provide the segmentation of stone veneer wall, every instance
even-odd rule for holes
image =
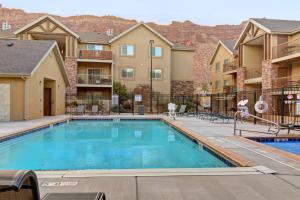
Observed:
[[[65,58],[65,65],[68,77],[70,83],[70,87],[67,87],[66,92],[68,95],[72,95],[77,94],[77,89],[76,85],[77,79],[77,62],[76,58],[72,58],[68,57],[69,58]]]
[[[237,91],[240,92],[238,91],[243,91],[245,90],[245,86],[246,72],[246,68],[242,67],[238,67],[240,68],[237,68]]]
[[[171,81],[171,95],[192,95],[194,92],[194,81]]]
[[[271,60],[264,60],[266,61],[262,61],[262,89],[269,89],[273,88],[272,83],[272,81],[273,79],[278,77],[278,69],[279,65],[271,63]]]

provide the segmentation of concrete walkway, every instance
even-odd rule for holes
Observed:
[[[92,192],[101,191],[105,192],[108,200],[148,200],[152,199],[163,200],[221,200],[280,200],[284,199],[295,200],[299,200],[300,194],[300,164],[294,160],[283,157],[260,146],[253,143],[249,143],[239,137],[233,137],[233,124],[213,124],[207,121],[203,121],[199,119],[182,117],[177,119],[177,123],[200,135],[205,137],[215,144],[239,154],[254,162],[258,165],[263,165],[278,172],[276,174],[252,175],[230,175],[172,176],[159,176],[161,177],[150,176],[96,177],[68,178],[70,177],[60,178],[44,178],[47,176],[40,176],[39,180],[41,195],[50,192]],[[6,132],[1,132],[6,129],[12,131],[15,127],[13,128],[7,124],[0,124],[0,135]],[[40,121],[30,122],[19,122],[19,128],[30,127],[29,123],[40,124]],[[53,120],[51,119],[43,119],[43,122]],[[245,125],[253,128],[250,123]]]

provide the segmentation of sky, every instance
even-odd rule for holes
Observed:
[[[203,25],[230,24],[239,24],[251,17],[262,17],[280,19],[291,19],[300,20],[299,10],[300,4],[300,0],[249,0],[245,1],[241,0],[147,0],[149,1],[141,0],[69,0],[0,0],[3,7],[24,9],[27,12],[41,12],[64,16],[81,15],[85,14],[102,16],[105,15],[112,15],[130,19],[135,19],[139,21],[150,22],[155,22],[161,24],[168,24],[174,21],[182,21],[189,20],[195,23]]]

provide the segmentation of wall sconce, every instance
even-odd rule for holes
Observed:
[[[42,83],[42,81],[39,81],[40,86]]]

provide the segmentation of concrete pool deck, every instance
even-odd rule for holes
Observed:
[[[188,118],[182,117],[173,122],[203,137],[204,137],[212,143],[246,158],[258,165],[262,165],[277,172],[274,174],[266,174],[262,173],[252,174],[218,174],[186,175],[154,176],[147,176],[144,174],[134,174],[126,176],[92,176],[88,176],[84,175],[80,177],[65,176],[45,174],[38,172],[41,194],[43,195],[48,192],[89,192],[102,191],[106,193],[108,199],[122,199],[126,200],[149,199],[159,199],[163,200],[172,199],[180,199],[184,200],[189,199],[220,199],[224,200],[239,199],[251,200],[254,199],[263,200],[268,199],[273,200],[292,199],[299,200],[300,192],[300,164],[297,160],[282,156],[276,152],[270,151],[260,144],[238,137],[233,137],[233,124],[219,124],[193,118]],[[60,116],[56,117],[45,118],[36,121],[0,123],[0,134],[5,135],[9,132],[11,133],[43,123],[58,121],[69,118],[67,116]],[[66,182],[77,183],[69,186],[46,186],[53,182]],[[150,116],[142,116],[151,118],[157,115]],[[245,125],[251,128],[251,123]],[[253,133],[244,135],[250,137]],[[127,117],[132,118],[132,114]],[[126,119],[127,115],[122,116]],[[119,118],[119,116],[114,117]]]

